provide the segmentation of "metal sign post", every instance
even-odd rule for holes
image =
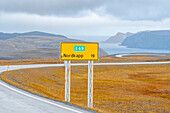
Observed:
[[[88,107],[93,108],[93,61],[88,61]]]
[[[71,65],[71,61],[64,61],[65,65],[65,100],[66,102],[70,102],[70,79]]]

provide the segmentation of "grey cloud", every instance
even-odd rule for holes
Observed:
[[[169,8],[170,1],[168,0],[0,0],[0,12],[18,12],[35,14],[42,15],[48,15],[65,16],[74,17],[83,14],[87,13],[89,11],[97,13],[99,15],[110,15],[120,19],[129,20],[160,20],[165,19],[170,17],[170,12],[169,14],[170,6]]]
[[[102,0],[1,0],[0,3],[0,11],[7,12],[18,12],[29,13],[43,15],[49,15],[66,16],[72,16],[76,15],[80,12],[86,10],[94,10],[101,6]]]
[[[108,3],[106,8],[106,12],[117,17],[121,19],[136,20],[160,20],[165,19],[170,17],[170,1],[168,0],[115,0],[112,2]]]

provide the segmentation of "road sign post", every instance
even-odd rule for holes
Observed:
[[[60,59],[63,60],[64,60],[65,64],[65,101],[70,102],[70,83],[71,61],[69,60],[88,60],[88,107],[93,108],[93,60],[98,60],[99,55],[98,50],[99,52],[99,45],[98,43],[94,43],[78,42],[73,43],[71,42],[62,42],[60,45]]]
[[[88,61],[88,107],[93,108],[93,61]]]
[[[65,100],[66,102],[70,102],[70,80],[71,66],[71,61],[67,61],[63,62],[65,63]]]

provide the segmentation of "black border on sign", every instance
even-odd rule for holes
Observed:
[[[65,61],[65,60],[61,58],[61,55],[62,51],[61,53],[62,48],[61,44],[62,46],[62,43],[83,43],[81,44],[85,43],[86,45],[86,43],[93,44],[97,44],[98,48],[97,46],[98,51],[97,49],[97,55],[98,55],[97,59],[66,59],[68,60],[72,60],[77,61],[75,60],[79,61],[78,60],[84,61],[82,60],[99,60],[99,43],[97,42],[60,42],[60,61]]]

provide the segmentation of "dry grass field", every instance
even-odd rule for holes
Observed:
[[[111,113],[116,112],[114,113],[121,112],[134,113],[138,112],[147,113],[169,113],[170,111],[170,64],[164,64],[160,65],[136,65],[114,66],[94,66],[94,110],[101,112]],[[62,87],[64,83],[64,67],[55,67],[51,68],[24,69],[8,72],[1,75],[1,79],[11,84],[34,93],[46,97],[57,100],[59,100],[60,94],[62,90]],[[79,106],[87,108],[87,66],[72,66],[71,71],[71,103]],[[118,58],[106,57],[101,59],[102,62],[119,62],[123,61],[125,62],[136,61],[142,61],[157,60],[159,59],[154,57],[140,56],[140,58],[137,56],[133,56],[126,58]],[[64,91],[61,100],[64,101]]]

